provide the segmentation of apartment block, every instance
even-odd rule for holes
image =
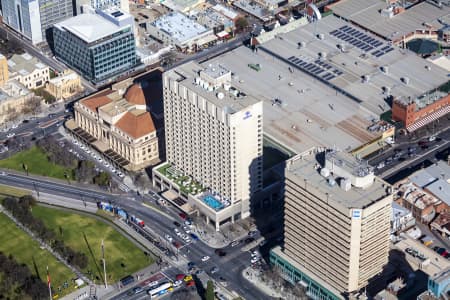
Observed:
[[[192,206],[198,208],[199,213],[206,217],[207,222],[212,222],[217,229],[225,222],[247,217],[250,213],[250,200],[253,194],[262,188],[262,102],[246,93],[235,88],[236,79],[231,76],[232,71],[220,64],[208,64],[204,66],[190,62],[165,73],[163,77],[164,97],[164,111],[166,134],[166,151],[167,161],[165,165],[153,171],[153,182],[163,190],[172,189]]]
[[[270,260],[288,280],[295,283],[299,282],[307,288],[308,295],[314,299],[343,299],[365,287],[369,281],[377,276],[388,261],[391,208],[392,199],[391,188],[387,183],[374,176],[372,168],[368,164],[359,161],[349,154],[332,150],[319,151],[315,149],[298,155],[287,161],[285,193],[284,247],[271,250]]]

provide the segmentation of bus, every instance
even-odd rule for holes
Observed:
[[[156,297],[167,293],[173,289],[172,287],[172,283],[170,282],[166,282],[168,283],[164,283],[152,289],[148,290],[148,295],[150,295],[150,299],[155,299]]]

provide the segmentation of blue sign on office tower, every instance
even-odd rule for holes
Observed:
[[[251,117],[252,116],[250,111],[246,111],[248,112],[245,112],[243,119],[245,120]]]
[[[352,218],[355,219],[361,219],[361,210],[359,209],[354,209],[352,213]]]

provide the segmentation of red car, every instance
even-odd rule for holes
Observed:
[[[183,280],[184,279],[186,275],[184,274],[179,274],[177,275],[176,276],[176,280]]]
[[[187,217],[185,213],[179,213],[179,215],[184,221]]]
[[[445,251],[441,253],[441,256],[445,257],[449,252],[446,250]]]
[[[186,287],[190,287],[195,286],[195,282],[192,280],[188,282],[187,281]]]
[[[182,245],[180,242],[176,241],[174,243],[173,241],[174,248],[175,246],[178,250]]]

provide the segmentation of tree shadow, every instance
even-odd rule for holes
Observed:
[[[35,271],[36,275],[36,277],[41,278],[39,272],[38,267],[35,260],[34,256],[32,256],[33,267]]]
[[[88,248],[90,254],[95,265],[95,267],[97,271],[100,276],[98,276],[103,282],[105,285],[104,278],[103,273],[101,269],[97,263],[97,261],[89,243],[86,236],[84,232],[83,231],[83,236],[86,244]]]

